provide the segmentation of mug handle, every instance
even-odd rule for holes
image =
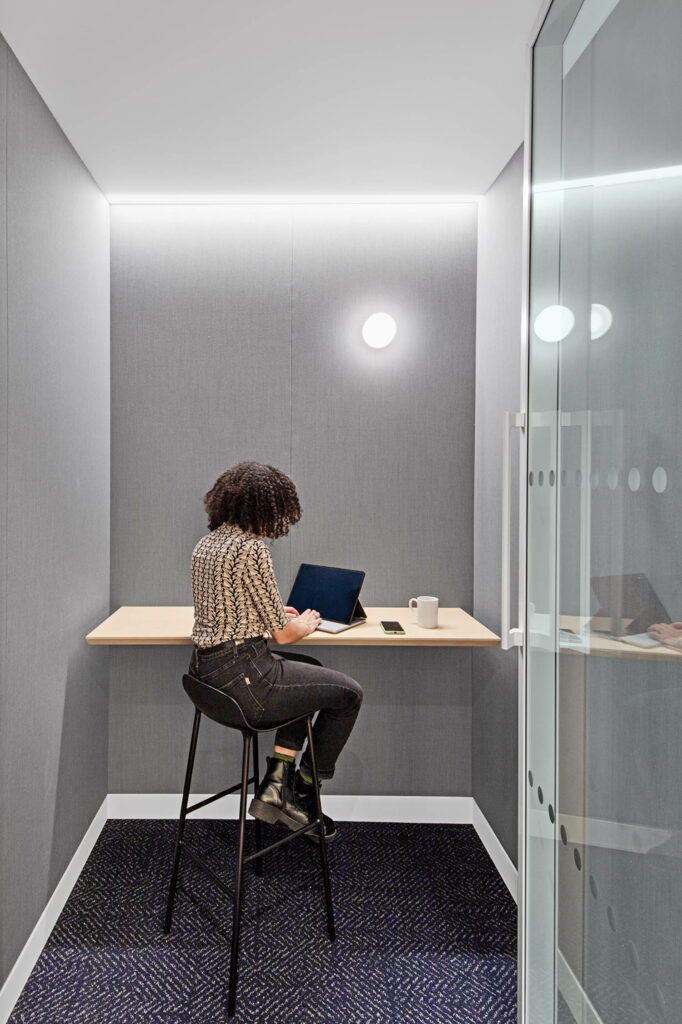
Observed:
[[[408,603],[408,608],[413,611],[415,615],[417,614],[418,604],[417,598],[411,598]]]

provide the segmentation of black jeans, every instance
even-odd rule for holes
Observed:
[[[235,645],[231,640],[210,648],[195,648],[191,657],[189,671],[191,675],[229,694],[239,705],[247,721],[256,728],[265,728],[294,717],[319,711],[313,729],[318,775],[326,780],[333,776],[337,758],[351,733],[360,709],[363,693],[358,683],[344,674],[322,666],[312,658],[296,654],[278,654],[271,651],[262,637]],[[302,721],[276,731],[275,745],[294,750],[302,749],[306,736],[306,723]],[[311,770],[306,751],[301,760],[302,768]]]

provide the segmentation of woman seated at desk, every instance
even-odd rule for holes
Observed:
[[[361,706],[363,691],[355,680],[302,655],[272,653],[263,634],[269,633],[278,645],[294,644],[317,628],[320,618],[316,610],[299,611],[284,606],[275,579],[269,548],[263,538],[283,537],[302,515],[295,487],[291,479],[275,467],[245,461],[224,472],[204,498],[210,532],[195,546],[191,564],[195,619],[192,637],[194,647],[189,668],[190,674],[230,695],[239,705],[247,721],[257,729],[319,710],[313,732],[319,779],[332,778],[337,759],[352,730]],[[304,719],[277,731],[266,774],[248,810],[252,816],[270,823],[280,822],[292,830],[316,820],[316,810],[310,763],[305,750],[296,771],[295,758],[307,735]],[[325,815],[325,833],[328,840],[337,834],[333,821]]]
[[[651,637],[663,645],[682,652],[682,622],[677,622],[673,623],[657,623],[649,626],[648,633]]]

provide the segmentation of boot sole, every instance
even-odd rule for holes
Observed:
[[[280,809],[270,804],[266,803],[254,798],[248,808],[248,813],[253,817],[263,822],[270,824],[281,824],[287,827],[289,830],[294,831],[302,827],[299,821],[290,817]],[[319,838],[317,833],[312,831],[306,834],[306,838],[314,842],[319,842]],[[336,831],[334,833],[325,837],[327,842],[333,841],[337,834]]]

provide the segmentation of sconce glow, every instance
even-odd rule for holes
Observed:
[[[590,332],[592,340],[600,338],[608,332],[613,322],[613,314],[607,306],[599,303],[593,303],[591,306],[590,323]]]
[[[534,330],[537,337],[541,340],[547,342],[558,343],[567,337],[573,329],[575,322],[575,316],[569,308],[561,305],[551,305],[540,311],[534,322]]]
[[[392,316],[386,313],[379,312],[370,316],[365,322],[362,329],[362,335],[364,340],[370,347],[377,348],[382,348],[387,346],[395,337],[397,330],[397,326],[396,322]]]

